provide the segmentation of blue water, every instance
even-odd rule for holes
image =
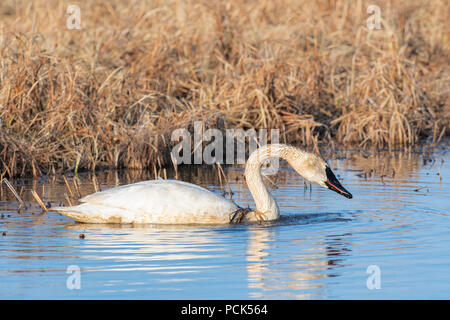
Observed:
[[[222,226],[167,226],[93,225],[79,224],[54,212],[43,214],[30,195],[30,190],[35,189],[45,201],[64,203],[65,185],[61,177],[11,181],[30,206],[21,213],[17,213],[18,204],[4,184],[1,189],[0,220],[0,241],[0,299],[288,299],[448,299],[450,295],[450,155],[444,150],[427,156],[418,154],[364,155],[346,153],[329,161],[342,183],[355,196],[351,200],[325,189],[307,184],[287,166],[283,166],[267,183],[278,202],[282,215],[279,221],[271,223]],[[204,167],[193,167],[180,173],[182,179],[196,183],[220,193],[221,188],[215,171]],[[96,174],[102,189],[149,178],[150,173],[110,171]],[[243,179],[241,167],[229,167],[226,172],[236,202],[243,206],[254,206]],[[80,174],[78,178],[82,195],[93,192],[92,174]],[[367,272],[369,267],[380,273]]]

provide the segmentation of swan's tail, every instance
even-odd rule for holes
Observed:
[[[127,217],[122,214],[115,213],[113,208],[108,208],[104,206],[97,205],[86,203],[75,206],[61,207],[53,207],[49,210],[54,210],[61,214],[69,217],[73,219],[78,222],[87,223],[128,223]]]

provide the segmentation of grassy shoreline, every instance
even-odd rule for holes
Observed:
[[[280,129],[280,141],[314,148],[321,144],[331,149],[335,147],[405,149],[415,146],[422,140],[437,142],[449,136],[450,94],[449,20],[450,4],[445,1],[373,1],[381,8],[381,30],[368,30],[366,21],[369,17],[366,1],[321,1],[131,1],[119,0],[104,2],[89,0],[78,3],[81,14],[81,30],[67,29],[67,8],[73,1],[25,0],[5,0],[0,3],[0,174],[8,176],[38,175],[74,169],[94,170],[98,167],[143,169],[171,165],[170,151],[175,143],[170,141],[171,133],[179,127],[192,131],[193,122],[201,120],[206,128]]]

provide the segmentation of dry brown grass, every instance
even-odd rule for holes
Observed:
[[[360,147],[393,148],[414,146],[423,137],[435,142],[449,134],[449,37],[450,5],[448,1],[430,0],[379,1],[325,0],[313,2],[304,0],[254,1],[192,1],[188,0],[150,1],[80,1],[82,30],[69,30],[66,26],[66,7],[74,1],[38,0],[2,0],[0,6],[0,174],[11,176],[30,174],[35,176],[70,169],[94,169],[100,166],[138,168],[170,165],[171,133],[176,128],[192,128],[194,120],[203,120],[205,127],[232,128],[279,128],[283,142],[315,146],[321,142]],[[366,8],[370,4],[377,4],[381,7],[382,30],[368,30]]]

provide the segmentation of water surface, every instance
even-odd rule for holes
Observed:
[[[415,154],[370,155],[347,152],[330,160],[331,167],[354,197],[350,200],[328,190],[307,184],[291,169],[283,164],[276,176],[272,176],[266,182],[280,207],[282,218],[274,223],[211,226],[105,225],[80,224],[54,212],[43,215],[29,192],[33,189],[47,202],[66,204],[65,195],[68,191],[61,175],[34,180],[23,179],[11,181],[28,205],[21,213],[17,213],[18,203],[4,184],[1,189],[0,215],[0,299],[273,299],[448,299],[450,295],[450,220],[450,156],[445,150],[427,155]],[[192,167],[179,172],[180,179],[198,184],[216,192],[222,193],[216,171],[207,167]],[[149,172],[125,171],[109,171],[95,174],[101,189],[152,178]],[[233,198],[240,206],[254,206],[242,177],[243,167],[228,167],[226,171]],[[94,192],[91,173],[77,175],[81,195]],[[375,275],[367,273],[369,265],[379,269],[379,290],[368,278]],[[73,273],[67,270],[80,270],[80,289],[74,288]],[[73,176],[67,175],[68,181],[72,183]],[[167,172],[169,179],[174,172]]]

